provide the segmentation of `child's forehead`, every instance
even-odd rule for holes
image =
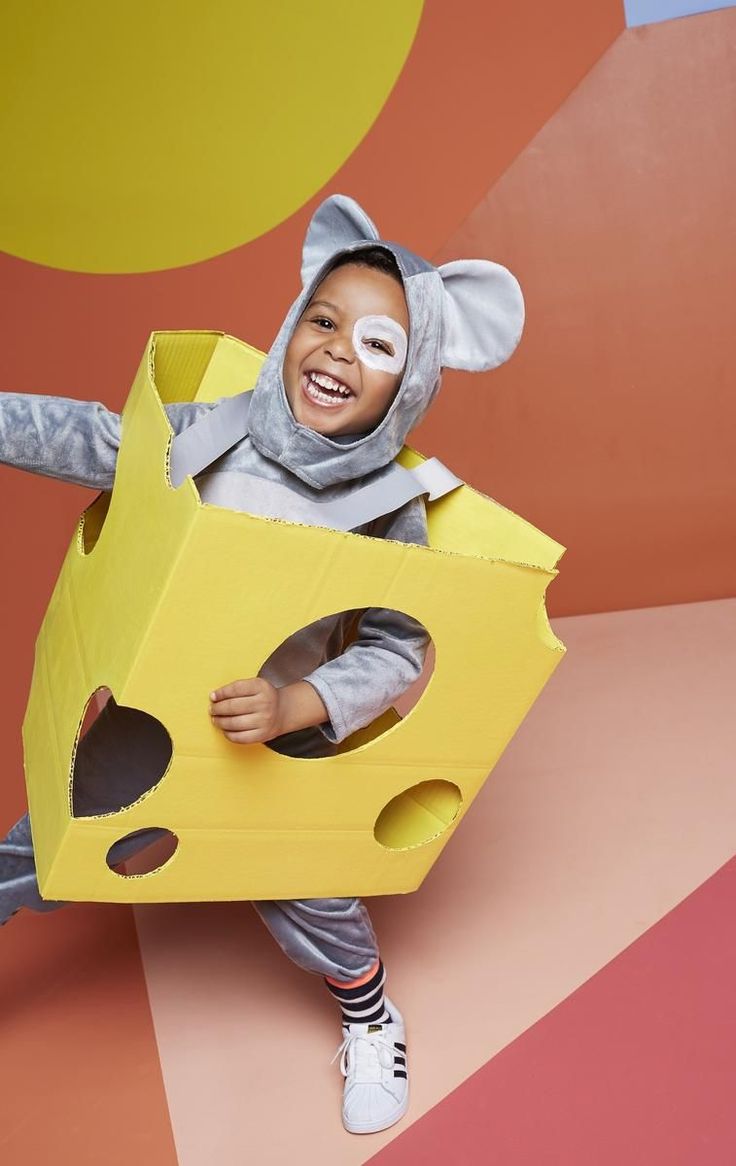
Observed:
[[[348,263],[333,269],[327,273],[314,290],[307,306],[321,306],[336,313],[356,319],[368,315],[385,315],[408,324],[408,308],[402,284],[394,277],[375,268],[356,263]]]

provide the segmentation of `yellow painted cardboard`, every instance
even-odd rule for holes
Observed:
[[[547,622],[544,597],[563,547],[509,511],[464,485],[428,507],[429,549],[271,519],[202,504],[191,477],[174,490],[166,477],[171,431],[161,402],[212,399],[252,387],[263,356],[236,339],[212,332],[153,334],[126,404],[114,491],[99,498],[81,518],[39,634],[33,680],[24,727],[27,780],[40,886],[45,898],[134,902],[351,896],[413,891],[419,886],[565,650]],[[262,745],[233,745],[209,721],[208,692],[236,678],[254,676],[279,644],[298,629],[337,610],[388,607],[411,614],[426,626],[436,646],[436,666],[428,687],[404,721],[390,712],[327,759],[289,759]],[[140,708],[161,720],[173,740],[173,759],[160,784],[134,804],[112,815],[75,819],[71,812],[71,774],[80,724],[91,695],[107,686],[119,704]],[[180,840],[174,855],[156,871],[132,877],[109,870],[105,857],[113,842],[144,827],[166,827]],[[421,456],[405,449],[400,460],[408,466]]]

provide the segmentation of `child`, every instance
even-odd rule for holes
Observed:
[[[336,195],[320,206],[310,225],[304,246],[303,291],[292,307],[263,366],[251,398],[246,434],[196,478],[201,500],[272,517],[325,526],[324,501],[348,506],[354,489],[385,479],[411,428],[420,420],[439,388],[441,366],[487,370],[506,360],[519,342],[524,308],[517,282],[503,267],[482,261],[462,261],[437,269],[397,245],[381,241],[374,225],[352,200]],[[326,618],[289,638],[267,661],[258,677],[236,680],[209,694],[211,723],[236,745],[264,742],[291,756],[325,756],[355,730],[375,720],[420,675],[427,643],[425,628],[409,617],[392,611],[369,609]],[[342,1009],[343,1124],[349,1132],[366,1133],[386,1128],[401,1118],[409,1105],[404,1022],[396,1005],[384,995],[385,975],[368,912],[359,899],[334,899],[256,902],[255,908],[287,955],[304,969],[321,975]],[[0,462],[99,489],[112,490],[121,420],[99,404],[17,394],[0,394]],[[137,760],[141,739],[128,711],[110,700],[77,748],[73,794],[75,815],[105,813],[135,801],[145,790]],[[27,814],[0,844],[0,923],[24,906],[41,912],[61,905],[42,901],[37,886],[29,820]],[[424,505],[416,498],[388,515],[354,528],[358,533],[427,545]],[[180,434],[218,404],[184,403],[166,406],[172,429]],[[155,832],[146,831],[112,849],[111,863],[149,843]],[[165,748],[153,729],[146,749]]]

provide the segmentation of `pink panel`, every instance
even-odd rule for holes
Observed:
[[[499,1162],[506,1166],[562,1163],[569,1166],[729,1166],[736,1160],[736,1121],[734,1116],[736,1020],[732,991],[736,973],[736,937],[731,923],[736,905],[736,859],[555,1010],[505,1050],[384,1151],[368,1160],[376,1166],[443,1166],[447,1163]],[[493,1009],[500,1004],[484,996],[485,1006]]]

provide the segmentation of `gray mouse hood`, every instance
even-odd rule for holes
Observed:
[[[389,464],[400,451],[410,430],[420,421],[439,389],[442,366],[481,372],[498,366],[511,356],[521,336],[524,317],[523,299],[517,281],[503,266],[482,260],[458,260],[437,268],[397,244],[382,240],[374,224],[353,200],[340,194],[328,198],[315,212],[305,238],[302,269],[303,290],[291,308],[264,363],[253,393],[248,419],[250,439],[261,454],[277,462],[312,487],[319,489],[359,478]],[[368,433],[329,438],[296,422],[287,401],[282,374],[285,352],[295,328],[316,289],[340,256],[378,246],[393,254],[401,273],[409,317],[409,343],[405,368],[397,394],[382,421]]]

